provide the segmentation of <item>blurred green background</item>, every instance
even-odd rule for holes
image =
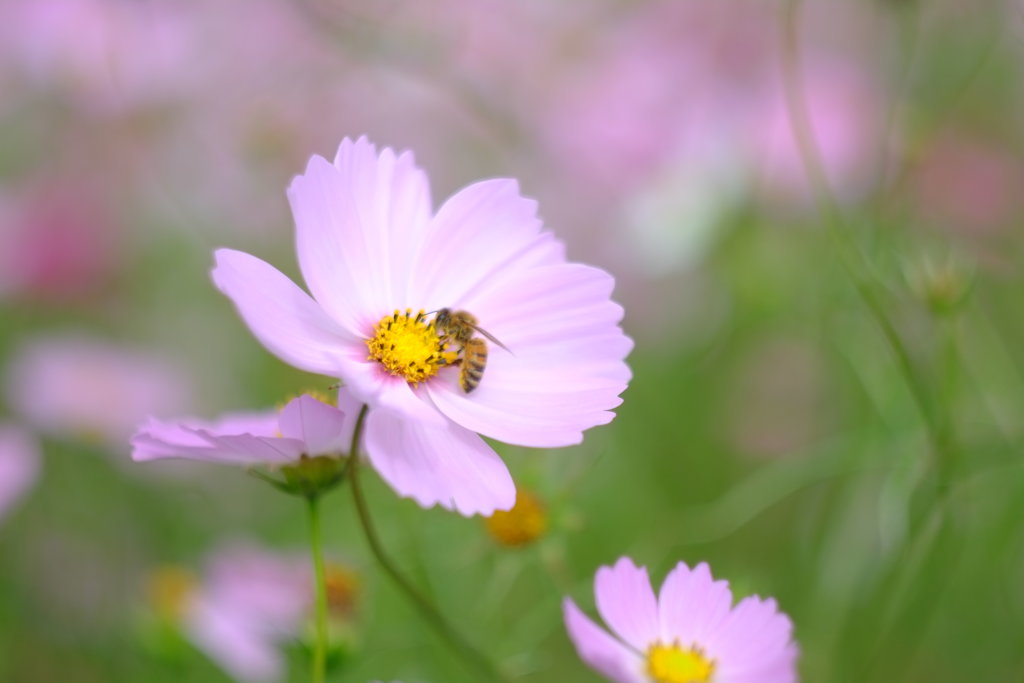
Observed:
[[[472,640],[521,681],[594,681],[563,632],[559,602],[568,594],[590,611],[593,571],[625,554],[650,568],[656,585],[677,561],[706,562],[736,593],[774,596],[795,624],[803,681],[1024,681],[1024,427],[1024,318],[1021,314],[1024,196],[1024,4],[1010,0],[806,0],[802,4],[747,1],[443,2],[6,0],[0,9],[0,421],[20,466],[0,464],[0,682],[225,681],[227,673],[174,628],[174,617],[154,598],[153,577],[173,566],[200,579],[211,556],[239,539],[280,555],[305,557],[304,506],[240,471],[189,463],[133,464],[126,440],[144,416],[205,415],[271,407],[297,392],[332,383],[288,368],[264,351],[208,280],[214,246],[246,249],[296,275],[285,187],[312,153],[330,155],[342,137],[366,134],[377,144],[413,149],[431,179],[435,203],[479,177],[515,176],[574,259],[602,265],[616,276],[636,373],[613,424],[592,430],[582,446],[544,452],[497,445],[518,482],[546,504],[548,531],[528,547],[505,548],[481,522],[399,499],[368,470],[364,476],[378,528],[393,557]],[[350,492],[343,487],[325,499],[327,553],[359,576],[332,681],[476,681],[375,567],[354,518]],[[809,115],[800,134],[816,148],[828,193],[811,183],[790,116],[793,106]],[[304,629],[282,640],[291,682],[308,679]]]

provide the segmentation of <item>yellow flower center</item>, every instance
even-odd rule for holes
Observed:
[[[650,647],[647,654],[647,672],[657,683],[708,683],[714,671],[714,662],[706,658],[699,647],[685,648],[675,642],[670,645],[657,643]]]
[[[514,507],[507,511],[497,511],[485,520],[487,530],[501,544],[512,547],[526,545],[543,535],[547,528],[547,516],[543,505],[537,497],[530,492],[518,488]]]
[[[397,310],[392,315],[384,317],[374,328],[374,336],[366,341],[370,353],[368,359],[378,361],[393,375],[402,377],[414,385],[435,375],[440,367],[450,364],[457,358],[457,352],[448,350],[446,341],[439,336],[433,321],[427,321],[425,312],[420,310],[414,317],[410,308],[403,313]]]
[[[325,570],[325,584],[328,607],[332,614],[345,618],[351,617],[354,613],[359,590],[359,578],[355,572],[349,568],[339,564],[327,563]]]
[[[182,568],[174,566],[166,566],[157,569],[151,573],[147,580],[146,590],[149,603],[156,613],[162,618],[172,622],[180,621],[188,607],[194,593],[196,584],[195,577],[188,571]]]

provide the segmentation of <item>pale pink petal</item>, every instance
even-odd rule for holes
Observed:
[[[489,515],[497,509],[507,510],[514,505],[515,488],[509,472],[497,454],[477,435],[453,423],[436,425],[410,419],[398,412],[378,407],[369,413],[366,424],[365,451],[372,464],[384,480],[402,496],[411,497],[424,507],[439,504],[467,516],[475,514]]]
[[[331,376],[339,376],[337,357],[346,349],[354,349],[363,343],[330,319],[317,303],[279,271],[262,260],[245,253],[228,249],[220,249],[215,252],[216,265],[211,274],[217,287],[232,300],[252,332],[266,348],[286,362],[306,371]]]
[[[541,224],[536,215],[536,202],[522,197],[516,181],[509,179],[494,179],[469,185],[448,199],[440,208],[432,220],[410,284],[425,306],[434,309],[446,306],[462,307],[468,294],[484,284],[505,265],[516,260],[523,252],[532,249],[541,229]]]
[[[198,434],[210,442],[212,451],[199,454],[203,460],[219,461],[229,464],[286,464],[294,462],[305,452],[305,444],[297,439],[287,438],[259,437],[247,434],[229,435],[219,435],[199,430]]]
[[[669,574],[662,585],[659,595],[659,608],[662,642],[670,643],[677,640],[684,645],[701,644],[707,641],[709,634],[714,633],[728,615],[732,604],[732,595],[727,581],[713,581],[708,564],[702,563],[692,570],[681,561]]]
[[[412,420],[436,427],[444,428],[452,422],[434,407],[428,397],[428,385],[414,386],[409,385],[404,379],[388,375],[381,369],[382,376],[380,380],[382,391],[378,394],[374,405],[404,415],[406,419]]]
[[[623,318],[623,308],[610,299],[615,280],[603,270],[581,264],[561,263],[540,265],[532,268],[512,269],[494,282],[473,292],[465,301],[466,307],[478,317],[480,325],[497,337],[517,354],[520,349],[545,348],[571,343],[587,347],[586,337],[616,328]]]
[[[526,269],[498,287],[472,294],[470,301],[482,327],[509,347],[510,352],[491,344],[487,367],[479,387],[469,396],[458,388],[454,372],[444,381],[429,384],[431,399],[446,416],[471,430],[502,441],[534,447],[558,447],[581,442],[584,429],[609,422],[632,373],[623,360],[633,345],[618,326],[623,310],[609,298],[613,282],[605,272],[575,263]]]
[[[0,518],[6,515],[33,485],[38,477],[41,464],[41,456],[39,446],[35,439],[25,430],[12,424],[0,423]]]
[[[297,250],[303,274],[315,298],[338,320],[354,333],[367,334],[383,315],[410,305],[408,283],[412,265],[425,234],[431,211],[429,188],[425,174],[416,167],[411,152],[397,157],[391,149],[383,149],[378,157],[376,148],[363,137],[354,143],[347,138],[342,142],[333,165],[321,157],[312,157],[304,174],[295,178],[288,191],[297,229]]]
[[[222,545],[208,560],[203,585],[204,593],[221,612],[228,613],[244,623],[248,629],[280,638],[294,637],[312,607],[313,597],[312,571],[308,560],[303,554],[283,554],[271,551],[245,540],[233,540]]]
[[[166,458],[180,458],[226,464],[245,465],[270,463],[284,464],[295,461],[303,452],[304,444],[296,439],[259,436],[244,433],[225,435],[216,434],[206,429],[190,427],[181,422],[165,422],[150,418],[131,439],[132,457],[134,461],[147,461]]]
[[[766,661],[742,668],[727,666],[720,667],[717,672],[722,683],[796,683],[799,679],[797,663],[799,655],[799,649],[795,644],[791,643],[786,646],[782,652]]]
[[[305,444],[305,454],[311,456],[342,453],[349,445],[345,439],[345,415],[335,407],[326,404],[308,395],[302,395],[289,402],[280,413],[279,423],[282,436],[298,440]]]
[[[631,559],[622,556],[613,567],[602,566],[598,571],[595,580],[595,594],[597,607],[605,623],[628,644],[639,651],[645,651],[660,638],[658,606],[646,569],[635,566]]]
[[[231,612],[221,608],[214,602],[199,596],[195,601],[188,618],[187,629],[193,642],[230,675],[243,683],[269,683],[282,680],[284,672],[283,659],[271,638],[253,628]]]
[[[779,612],[773,599],[763,600],[755,595],[742,600],[713,632],[709,633],[706,639],[707,653],[719,662],[718,675],[728,683],[736,681],[770,680],[774,683],[788,683],[796,680],[795,658],[797,649],[791,644],[792,624],[787,616]]]
[[[642,673],[643,659],[637,652],[633,651],[596,624],[580,610],[571,599],[567,598],[563,602],[563,615],[566,628],[580,658],[593,669],[615,683],[647,683],[648,679]]]
[[[173,422],[164,422],[165,437],[169,439],[171,434],[176,434],[176,438],[187,439],[200,439],[195,434],[195,430],[202,430],[217,434],[240,434],[244,433],[256,436],[274,437],[279,436],[279,416],[277,411],[273,410],[268,411],[228,413],[210,421],[197,418],[181,418]]]

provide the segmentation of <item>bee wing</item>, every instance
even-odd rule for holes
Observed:
[[[511,354],[513,353],[509,348],[491,334],[485,330],[479,327],[474,325],[473,327],[475,331],[483,335],[487,339]]]

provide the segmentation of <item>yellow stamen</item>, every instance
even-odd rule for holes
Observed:
[[[421,309],[414,317],[410,308],[403,313],[397,310],[392,315],[384,317],[375,327],[373,337],[366,342],[370,352],[368,359],[380,362],[390,374],[402,377],[411,384],[417,384],[435,375],[440,367],[453,363],[457,357],[457,352],[448,350],[446,340],[440,338],[432,321],[427,321],[425,312]]]
[[[528,544],[543,535],[547,528],[547,516],[543,505],[539,498],[524,489],[518,488],[514,506],[508,511],[497,511],[485,520],[488,531],[497,541],[504,545],[514,547]]]
[[[647,673],[658,683],[708,683],[714,671],[714,662],[705,657],[704,652],[698,647],[684,648],[677,641],[670,645],[665,645],[659,642],[650,647],[647,654]]]

